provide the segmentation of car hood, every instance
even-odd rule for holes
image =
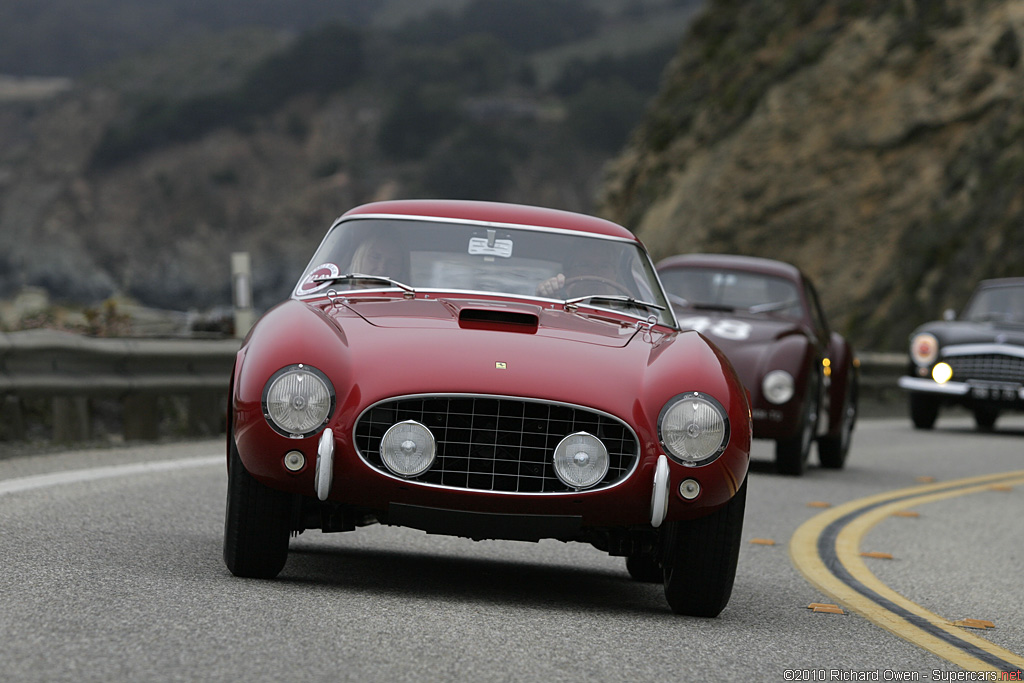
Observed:
[[[519,396],[586,405],[620,416],[629,416],[640,397],[672,391],[671,395],[685,388],[713,391],[700,377],[721,377],[720,362],[714,356],[713,348],[696,335],[663,329],[637,330],[636,320],[618,316],[583,315],[531,304],[423,299],[352,303],[324,311],[336,326],[345,346],[338,351],[346,358],[357,403],[366,405],[386,397],[424,393],[457,393]],[[698,369],[681,389],[671,377],[678,376],[680,355],[688,356]],[[506,322],[517,319],[533,319],[535,327]],[[493,320],[482,324],[472,318],[480,311]],[[672,388],[651,388],[669,382]]]
[[[695,329],[703,334],[727,356],[745,385],[753,386],[763,373],[773,368],[767,367],[771,360],[775,347],[781,340],[795,335],[806,336],[803,326],[794,321],[764,316],[748,316],[719,312],[678,310],[676,314],[680,325],[683,329]]]
[[[603,315],[598,311],[569,313],[560,307],[552,308],[530,303],[451,298],[404,300],[406,299],[348,299],[346,307],[375,327],[397,330],[453,329],[457,328],[511,332],[549,338],[556,338],[614,347],[624,347],[638,331],[635,320],[611,315]]]
[[[1024,346],[1024,328],[1020,325],[1014,325],[996,322],[936,321],[921,326],[915,333],[929,332],[935,336],[942,346],[976,344],[1003,343]]]

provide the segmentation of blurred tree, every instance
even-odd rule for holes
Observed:
[[[568,99],[566,117],[563,124],[585,147],[599,151],[612,152],[622,147],[631,131],[643,114],[647,98],[621,79],[613,79],[607,82],[591,81],[578,93]]]
[[[378,134],[378,143],[383,152],[395,159],[402,160],[418,159],[426,155],[432,145],[456,128],[462,119],[456,95],[450,87],[421,86],[402,89],[395,98],[383,117]]]
[[[524,154],[521,146],[511,137],[491,128],[480,125],[464,126],[448,141],[436,149],[428,159],[423,171],[421,183],[426,193],[437,197],[485,200],[498,200],[511,179],[514,162]]]

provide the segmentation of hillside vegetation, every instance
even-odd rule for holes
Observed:
[[[25,286],[45,287],[53,299],[90,306],[115,295],[151,306],[179,310],[230,305],[228,267],[233,250],[252,253],[257,306],[265,309],[285,296],[332,219],[354,205],[379,198],[437,196],[526,202],[582,211],[591,210],[606,162],[619,151],[658,87],[660,76],[684,32],[694,4],[683,0],[439,0],[417,3],[394,0],[371,5],[390,16],[389,24],[373,13],[348,22],[320,21],[302,31],[283,31],[272,22],[214,30],[229,20],[210,20],[203,31],[170,32],[155,50],[107,62],[52,99],[0,103],[0,299],[9,298]],[[213,0],[196,13],[232,7],[230,0]],[[637,40],[640,29],[658,20],[663,29]],[[321,5],[366,9],[371,3],[347,2]],[[270,12],[270,4],[256,2],[247,12]],[[608,52],[594,51],[595,41],[608,41]],[[96,0],[95,8],[117,5],[116,0]]]
[[[1024,275],[1024,65],[1020,56],[1024,29],[1024,3],[1008,0],[793,0],[789,2],[710,0],[704,14],[693,24],[666,76],[658,96],[610,175],[601,204],[602,213],[635,229],[658,259],[679,252],[731,252],[779,258],[797,264],[818,282],[834,326],[852,336],[858,348],[903,350],[910,329],[950,308],[960,309],[979,278]]]

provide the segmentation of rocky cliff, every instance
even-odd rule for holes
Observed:
[[[735,252],[795,262],[816,281],[834,327],[851,336],[859,349],[903,349],[910,329],[947,308],[960,308],[978,279],[1024,274],[1024,66],[1021,55],[1024,32],[1024,4],[1018,0],[798,0],[794,2],[711,0],[702,18],[695,22],[663,79],[662,89],[627,149],[613,164],[601,201],[601,213],[634,229],[658,258],[681,252]]]

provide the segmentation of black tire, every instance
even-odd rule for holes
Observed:
[[[925,430],[933,429],[939,413],[940,404],[939,400],[932,396],[925,394],[913,392],[909,394],[909,410],[911,419],[913,424],[916,429]]]
[[[801,420],[799,432],[791,438],[777,440],[775,449],[776,469],[781,474],[796,476],[802,475],[805,470],[817,429],[818,409],[818,395],[817,386],[812,375],[804,395],[804,402],[801,408]]]
[[[842,422],[838,435],[826,435],[819,438],[818,443],[818,456],[822,467],[829,469],[840,469],[844,466],[852,441],[852,435],[857,416],[856,396],[853,387],[852,377],[848,382],[842,409]]]
[[[626,568],[632,578],[637,581],[648,583],[659,583],[663,581],[664,574],[662,565],[655,556],[647,554],[628,556],[626,562]]]
[[[989,431],[993,430],[996,422],[1000,414],[1000,408],[983,404],[974,406],[972,410],[976,425],[979,431]]]
[[[731,500],[711,515],[693,520],[667,523],[663,532],[664,552],[664,591],[672,611],[677,614],[699,617],[716,617],[727,605],[733,588],[740,547],[747,485],[745,481]]]
[[[269,579],[276,577],[284,567],[287,558],[291,524],[292,497],[288,494],[268,487],[257,481],[244,467],[232,437],[229,467],[223,553],[225,563],[233,575],[241,577]]]

